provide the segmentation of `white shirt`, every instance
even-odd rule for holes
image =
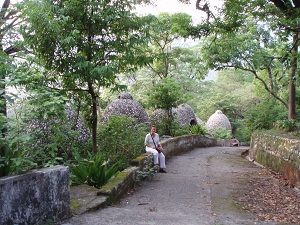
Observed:
[[[156,147],[160,146],[159,140],[159,136],[156,132],[152,138],[150,133],[148,133],[145,138],[145,145],[155,149],[155,145],[156,145]],[[155,142],[155,144],[153,143]],[[154,139],[154,142],[153,141]]]

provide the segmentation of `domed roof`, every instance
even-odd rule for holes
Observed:
[[[160,124],[163,120],[167,118],[167,111],[163,109],[156,109],[156,111],[155,109],[151,115],[150,114],[150,119],[152,124],[156,125]]]
[[[108,105],[105,110],[103,114],[102,121],[106,122],[112,114],[113,115],[126,115],[135,119],[137,123],[142,123],[149,122],[149,118],[144,109],[137,101],[133,100],[133,97],[128,93],[122,93],[117,97],[119,98],[115,100]]]
[[[176,117],[178,122],[180,126],[186,126],[190,125],[197,124],[197,120],[193,110],[188,104],[185,103],[180,105],[177,108],[173,109],[173,113],[174,117]]]
[[[210,116],[206,123],[206,127],[209,132],[210,132],[217,129],[223,128],[229,130],[230,132],[232,128],[229,120],[226,115],[223,114],[221,110],[217,110],[215,113]]]
[[[176,121],[178,121],[179,125],[182,126],[186,126],[194,124],[197,124],[197,120],[192,108],[187,104],[182,104],[177,107],[178,108],[173,108],[172,111],[172,113]],[[167,118],[167,114],[166,110],[162,109],[157,109],[152,113],[151,118],[151,122],[154,124],[160,124],[163,119]]]
[[[129,99],[133,100],[133,98],[131,94],[129,93],[124,92],[124,93],[119,94],[118,99]]]

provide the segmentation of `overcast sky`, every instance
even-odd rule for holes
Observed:
[[[178,2],[178,0],[156,0],[155,6],[141,6],[137,7],[138,14],[139,13],[143,15],[151,13],[152,14],[156,15],[162,12],[174,13],[179,12],[183,12],[188,14],[192,16],[193,17],[193,21],[196,23],[200,22],[203,15],[202,11],[196,10],[195,4],[196,0],[191,0],[192,4],[186,5],[188,4],[183,4]],[[207,0],[211,7],[215,7],[220,6],[222,1],[224,0]],[[20,2],[22,0],[11,0],[12,3],[16,2]],[[4,0],[0,0],[0,1],[1,7],[4,1]]]
[[[139,13],[144,15],[147,14],[152,14],[156,15],[162,12],[175,13],[179,12],[183,12],[188,14],[192,16],[194,23],[199,23],[205,14],[199,10],[197,10],[195,4],[196,0],[191,0],[192,4],[183,4],[181,3],[177,0],[157,0],[155,4],[155,6],[141,6],[137,7],[138,14]],[[219,7],[222,5],[223,0],[210,0],[206,1],[208,2],[212,10],[214,10],[214,8]]]

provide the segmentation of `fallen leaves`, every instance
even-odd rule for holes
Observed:
[[[243,206],[242,208],[252,212],[261,220],[266,221],[271,221],[285,223],[295,223],[300,224],[300,194],[296,192],[293,188],[288,185],[286,180],[285,180],[279,175],[269,171],[266,169],[262,169],[261,173],[251,174],[249,179],[246,185],[247,185],[246,189],[242,190],[238,193],[235,194],[236,201]]]

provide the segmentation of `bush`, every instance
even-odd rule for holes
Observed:
[[[97,138],[101,153],[109,160],[113,162],[121,162],[123,168],[127,167],[130,164],[131,160],[135,158],[145,151],[144,148],[144,141],[145,135],[149,132],[149,128],[144,124],[136,124],[133,118],[125,116],[111,116],[108,122],[104,124],[98,129],[98,133]]]
[[[282,120],[286,118],[287,111],[280,105],[276,102],[272,100],[265,100],[256,105],[255,107],[251,108],[246,112],[244,121],[246,126],[249,128],[250,132],[252,132],[256,130],[265,129],[272,129],[275,121]]]
[[[244,120],[237,120],[235,124],[236,129],[234,131],[234,136],[241,142],[249,142],[251,139],[251,135],[252,133],[249,127],[245,125],[245,124]]]
[[[36,163],[35,163],[29,158],[24,154],[24,151],[17,150],[13,150],[9,149],[5,142],[6,141],[1,141],[0,148],[1,155],[0,156],[0,177],[3,176],[11,175],[12,174],[24,172],[36,167]]]
[[[43,93],[36,93],[26,99],[16,99],[15,103],[10,107],[12,111],[10,116],[5,120],[5,124],[7,131],[5,138],[6,145],[5,156],[3,151],[0,152],[0,160],[2,171],[5,167],[5,174],[9,174],[21,172],[36,168],[40,168],[60,164],[67,164],[74,159],[73,153],[77,151],[85,155],[91,143],[87,140],[89,137],[89,133],[84,133],[85,131],[79,123],[79,116],[70,114],[70,110],[66,106],[66,99],[57,93],[41,92]],[[3,123],[0,115],[0,128]]]
[[[206,135],[208,133],[206,128],[205,127],[205,126],[198,124],[190,126],[190,130],[191,134],[204,135]]]
[[[102,154],[99,153],[93,156],[92,157],[91,155],[89,159],[85,159],[79,160],[79,161],[77,165],[71,166],[71,178],[72,184],[77,185],[85,183],[89,185],[94,187],[99,188],[103,185],[114,175],[118,172],[119,168],[119,163],[111,164],[107,161],[105,159]]]
[[[78,131],[73,130],[71,124],[65,123],[66,119],[64,118],[57,118],[48,120],[43,119],[35,120],[28,120],[21,122],[17,125],[13,123],[13,121],[10,122],[9,131],[7,138],[9,143],[9,149],[12,151],[25,156],[36,164],[36,167],[48,167],[53,165],[62,164],[73,159],[73,152],[79,150],[83,151],[88,147],[88,142],[84,143],[79,140],[80,135]]]
[[[279,120],[274,122],[274,128],[287,132],[296,131],[299,126],[299,124],[295,121],[297,120],[290,120],[286,119],[284,120]]]
[[[231,138],[231,131],[228,130],[224,128],[220,128],[218,129],[217,129],[212,132],[212,136],[217,139],[221,139],[228,140]]]
[[[185,127],[180,126],[178,121],[174,120],[171,118],[162,118],[157,124],[153,123],[156,127],[157,128],[157,132],[160,136],[165,135],[170,135],[174,137],[177,136],[185,135],[190,134],[189,126],[185,126]]]
[[[173,136],[176,137],[176,136],[189,135],[190,133],[190,131],[189,126],[181,127],[183,126],[176,125],[178,126],[174,126]]]

